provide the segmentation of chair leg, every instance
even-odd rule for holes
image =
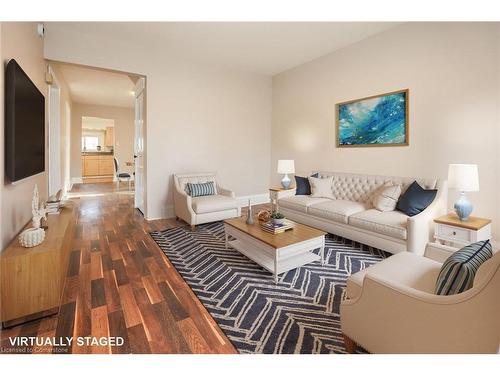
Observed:
[[[343,333],[344,345],[347,352],[347,353],[352,354],[356,351],[357,347],[357,343],[351,339],[351,338],[344,334]]]

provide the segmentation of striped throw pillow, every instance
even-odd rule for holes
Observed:
[[[188,193],[191,197],[206,196],[211,195],[215,195],[216,193],[215,185],[213,181],[209,181],[211,182],[201,183],[186,183],[187,187]]]
[[[476,273],[480,266],[492,256],[492,247],[489,240],[485,240],[474,243],[464,247],[453,254],[443,263],[436,284],[435,293],[439,295],[451,295],[461,293],[469,289],[473,286],[473,281]]]

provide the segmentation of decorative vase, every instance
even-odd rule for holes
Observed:
[[[45,233],[44,229],[40,228],[31,228],[22,232],[19,236],[19,241],[22,247],[32,247],[36,246],[40,244],[44,241],[45,237]]]
[[[289,188],[291,183],[291,179],[289,178],[288,174],[285,174],[282,180],[281,179],[281,184],[284,189],[288,189]]]
[[[253,212],[251,204],[251,202],[249,199],[248,204],[248,212],[247,217],[246,224],[251,225],[255,224],[254,223],[253,216]]]
[[[455,211],[457,215],[461,221],[467,221],[473,209],[473,207],[469,200],[467,198],[464,192],[460,192],[460,194],[459,199],[455,202],[454,207]]]

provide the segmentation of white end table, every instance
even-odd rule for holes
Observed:
[[[291,188],[285,189],[281,187],[272,187],[274,188],[269,188],[269,194],[273,212],[279,210],[278,204],[278,200],[282,198],[295,195],[296,188]]]
[[[450,213],[433,220],[436,224],[434,239],[438,242],[444,244],[455,244],[459,247],[463,247],[472,243],[484,240],[491,239],[491,220],[477,217],[471,217],[466,221],[460,221],[460,220],[455,213]]]

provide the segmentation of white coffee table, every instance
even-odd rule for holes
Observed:
[[[326,232],[294,222],[294,229],[283,233],[275,234],[268,233],[261,229],[257,219],[253,225],[247,225],[244,217],[224,220],[226,247],[230,246],[254,261],[273,274],[275,283],[278,283],[278,275],[288,271],[319,260],[324,266],[324,249]],[[319,255],[315,254],[311,251],[320,248]],[[230,235],[235,240],[229,240]]]

